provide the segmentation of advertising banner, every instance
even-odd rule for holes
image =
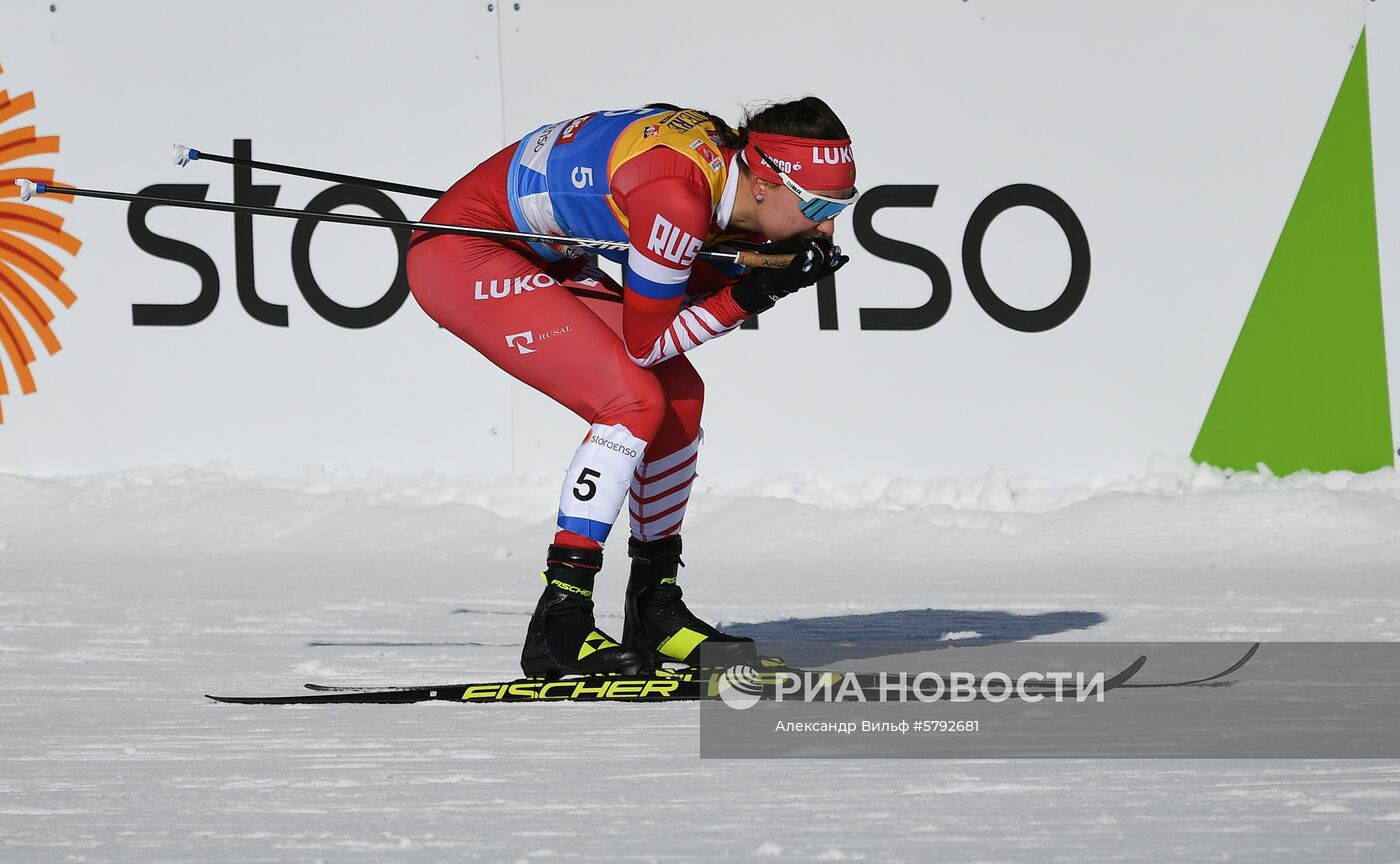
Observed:
[[[702,108],[739,124],[747,110],[813,93],[829,102],[851,132],[863,201],[838,220],[836,238],[853,260],[835,277],[689,355],[706,380],[704,477],[722,482],[793,473],[831,478],[976,476],[995,466],[1056,481],[1140,473],[1155,452],[1246,470],[1371,470],[1394,462],[1396,360],[1385,355],[1385,317],[1395,333],[1396,241],[1400,227],[1400,102],[1400,17],[1369,2],[1108,3],[710,3],[696,22],[667,5],[588,0],[244,3],[239,8],[149,0],[122,3],[8,4],[0,14],[0,174],[99,189],[401,219],[421,216],[429,199],[200,161],[178,168],[166,156],[175,142],[205,151],[444,189],[503,146],[546,123],[659,101]],[[435,471],[480,477],[562,471],[588,423],[507,376],[428,319],[407,293],[404,232],[53,196],[20,204],[13,190],[0,200],[0,259],[6,267],[0,466],[28,472],[92,472],[155,464],[229,462],[257,470]]]

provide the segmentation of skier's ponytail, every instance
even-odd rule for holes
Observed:
[[[702,114],[712,121],[723,147],[741,150],[747,143],[749,130],[794,137],[830,140],[839,140],[849,138],[846,127],[828,104],[813,95],[794,101],[767,104],[757,111],[747,113],[737,130],[730,127],[726,121],[716,115],[701,109],[690,109]],[[651,103],[645,107],[672,110],[684,110],[679,106],[668,103]]]

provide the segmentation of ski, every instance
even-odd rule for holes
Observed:
[[[1225,669],[1204,677],[1187,680],[1164,682],[1152,682],[1126,681],[1118,685],[1126,689],[1174,688],[1201,685],[1222,679],[1236,672],[1251,660],[1262,644],[1255,642],[1250,645],[1241,658]],[[313,683],[305,683],[304,688],[317,692],[367,692],[403,690],[446,689],[454,685],[332,685]],[[795,674],[814,673],[823,670],[809,670],[790,666],[777,657],[761,658],[763,670],[771,672],[787,672]],[[668,672],[687,671],[699,671],[690,667],[664,670]],[[1032,687],[1042,689],[1048,686],[1043,683]],[[879,673],[864,673],[873,677]]]
[[[644,677],[610,676],[586,676],[554,680],[532,679],[416,687],[326,691],[290,696],[253,697],[205,695],[215,702],[240,704],[287,705],[367,703],[392,704],[440,701],[475,703],[508,703],[562,701],[587,702],[674,702],[724,699],[726,690],[737,690],[748,698],[771,699],[778,697],[776,675],[773,671],[756,672],[750,677],[735,676],[734,670],[663,670],[662,674]],[[830,671],[800,673],[822,679],[833,689],[852,683],[862,693],[883,697],[889,690],[877,673],[847,673]],[[1104,679],[1103,692],[1121,687],[1145,665],[1147,656],[1140,656],[1122,670]],[[1066,696],[1078,695],[1074,686],[1063,686],[1057,691]],[[982,681],[973,681],[970,686],[980,691]]]
[[[364,691],[379,691],[417,689],[435,689],[452,687],[452,684],[425,685],[331,685],[305,682],[304,687],[309,690],[319,692]],[[660,676],[671,676],[684,673],[691,674],[713,672],[723,673],[727,667],[713,667],[674,665],[665,667],[659,667],[654,671]],[[788,665],[778,657],[761,657],[759,670],[766,672],[790,672],[799,674],[816,670],[801,669]]]
[[[1191,680],[1171,682],[1133,682],[1120,685],[1126,688],[1142,689],[1183,687],[1201,685],[1227,677],[1241,668],[1253,658],[1260,647],[1261,643],[1255,641],[1246,651],[1242,657],[1226,669],[1209,676]]]

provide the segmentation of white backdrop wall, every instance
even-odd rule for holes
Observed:
[[[701,106],[737,121],[747,103],[820,94],[852,129],[863,187],[937,186],[933,206],[883,209],[872,219],[875,232],[936,254],[949,269],[948,312],[931,328],[902,331],[861,329],[862,308],[919,306],[930,298],[930,279],[917,269],[872,255],[843,224],[840,238],[855,259],[838,277],[835,329],[820,329],[817,291],[785,300],[756,330],[734,333],[692,355],[707,380],[705,475],[722,481],[789,472],[833,477],[970,475],[994,465],[1056,479],[1141,472],[1150,453],[1189,453],[1362,31],[1367,26],[1387,330],[1400,328],[1393,287],[1400,278],[1400,54],[1400,13],[1365,0],[1193,2],[1021,2],[636,4],[615,0],[348,2],[255,0],[238,6],[158,0],[6,3],[0,7],[0,86],[38,98],[26,121],[62,138],[59,181],[132,192],[154,184],[207,184],[209,200],[234,198],[234,170],[211,162],[175,169],[164,156],[173,141],[224,154],[246,139],[254,157],[443,188],[509,141],[543,123],[599,109],[662,101]],[[293,222],[256,220],[250,269],[240,280],[234,216],[158,208],[145,220],[151,231],[202,249],[217,270],[220,294],[211,314],[189,327],[134,326],[133,305],[190,302],[203,290],[194,269],[153,255],[132,238],[126,205],[86,200],[55,207],[84,246],[64,276],[80,300],[53,323],[65,350],[34,365],[38,393],[4,398],[0,465],[33,472],[78,472],[167,463],[231,461],[257,469],[433,470],[477,476],[564,469],[583,424],[541,396],[514,383],[429,321],[411,300],[379,326],[350,330],[319,318],[302,295],[292,263]],[[1017,332],[992,319],[971,296],[961,259],[971,213],[993,192],[1012,183],[1041,185],[1066,201],[1084,227],[1093,264],[1085,299],[1068,321],[1044,333]],[[1071,249],[1053,219],[1020,207],[993,222],[982,250],[987,279],[1007,304],[1036,309],[1056,299],[1070,275]],[[396,276],[396,243],[388,232],[325,224],[310,240],[309,267],[322,291],[343,306],[366,306],[383,296]],[[250,180],[285,206],[301,208],[332,184],[255,172]],[[261,323],[240,304],[238,282],[272,307],[285,306],[287,327]],[[398,208],[416,218],[427,202],[396,194]]]

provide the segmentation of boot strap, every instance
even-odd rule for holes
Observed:
[[[645,543],[639,543],[634,540],[629,541],[628,554],[630,558],[652,565],[669,563],[673,560],[681,566],[685,566],[680,557],[682,549],[682,540],[679,536]]]
[[[592,572],[600,570],[603,563],[603,554],[601,550],[589,550],[563,546],[551,545],[548,550],[547,557],[547,565],[562,565]]]

